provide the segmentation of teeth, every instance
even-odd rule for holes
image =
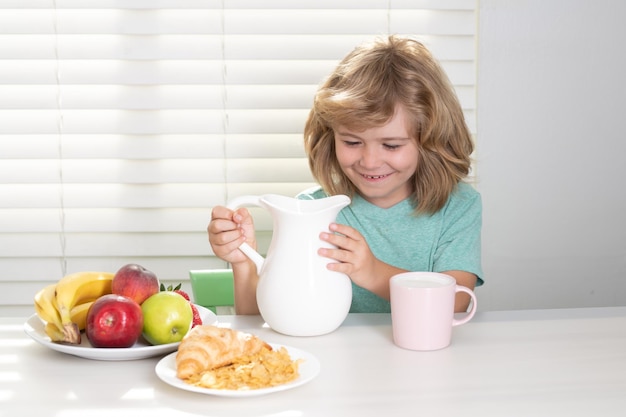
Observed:
[[[369,179],[378,179],[386,177],[386,175],[379,175],[375,176],[367,175],[362,175],[365,177]]]

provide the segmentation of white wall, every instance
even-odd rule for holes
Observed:
[[[626,2],[606,0],[479,0],[478,134],[477,167],[478,187],[483,196],[484,208],[483,260],[486,283],[479,291],[481,309],[551,308],[585,306],[626,305],[626,190],[624,184],[626,158]]]

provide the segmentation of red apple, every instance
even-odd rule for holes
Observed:
[[[148,298],[159,291],[159,281],[155,274],[151,271],[137,264],[127,264],[120,268],[113,277],[111,290],[113,294],[123,295],[132,299],[140,305]]]
[[[89,309],[87,316],[86,329],[86,334],[92,346],[99,348],[125,348],[134,345],[141,335],[143,327],[143,314],[140,305],[128,297],[114,294],[107,294],[97,299]]]

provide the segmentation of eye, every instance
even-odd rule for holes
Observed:
[[[359,141],[343,140],[344,145],[345,145],[349,147],[355,147],[361,144],[361,142]]]
[[[395,150],[401,147],[401,145],[393,144],[383,144],[383,147],[388,150]]]

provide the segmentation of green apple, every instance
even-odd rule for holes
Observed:
[[[162,291],[152,295],[141,304],[141,308],[143,315],[143,329],[142,334],[145,339],[153,345],[157,345],[180,342],[190,329],[193,318],[193,313],[189,302],[181,295],[172,291]]]

